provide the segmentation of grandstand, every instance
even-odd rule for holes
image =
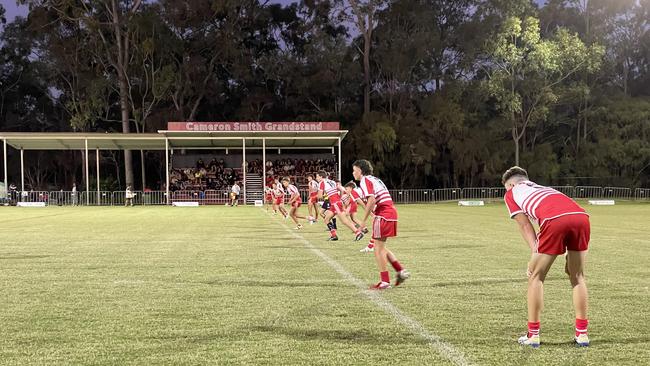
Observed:
[[[340,179],[341,143],[348,131],[341,130],[338,122],[168,122],[168,128],[157,133],[128,134],[116,133],[0,133],[0,138],[3,142],[3,158],[4,176],[2,193],[5,198],[9,194],[8,160],[7,147],[15,148],[20,154],[20,171],[19,200],[28,202],[45,201],[64,205],[76,202],[76,196],[70,191],[60,191],[48,192],[27,190],[25,184],[25,150],[83,150],[85,159],[84,174],[85,190],[80,193],[80,203],[87,205],[118,205],[123,203],[125,192],[111,192],[101,191],[98,178],[96,189],[91,191],[90,182],[91,170],[90,166],[91,152],[95,152],[94,177],[100,177],[101,171],[99,155],[100,150],[135,150],[164,151],[166,178],[165,185],[157,190],[136,192],[136,204],[170,204],[175,201],[199,201],[205,204],[225,202],[225,193],[234,181],[241,181],[243,186],[241,199],[244,204],[262,199],[265,177],[286,176],[296,177],[321,169],[327,169]]]

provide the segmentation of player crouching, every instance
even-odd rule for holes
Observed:
[[[301,229],[304,227],[299,223],[298,219],[308,220],[310,222],[314,220],[314,218],[310,216],[308,218],[303,216],[299,216],[297,213],[298,208],[301,206],[302,202],[298,188],[294,185],[290,183],[290,178],[286,177],[282,179],[282,184],[290,196],[288,203],[290,207],[289,215],[296,224],[297,225],[296,229]]]
[[[507,190],[504,199],[511,217],[517,221],[521,234],[531,250],[531,257],[527,268],[528,282],[527,296],[528,312],[528,333],[517,340],[521,344],[536,348],[540,346],[540,318],[543,305],[543,286],[545,278],[556,257],[566,253],[565,271],[569,276],[573,291],[573,304],[576,316],[574,341],[579,346],[589,346],[587,331],[588,324],[587,313],[588,294],[584,273],[584,266],[590,238],[590,222],[585,210],[569,197],[554,189],[539,185],[529,180],[527,172],[521,168],[516,166],[507,170],[503,175],[502,182]],[[540,228],[537,236],[530,219],[538,223]]]
[[[328,179],[326,171],[320,171],[316,174],[316,178],[319,183],[318,197],[322,198],[327,195],[329,202],[329,209],[325,212],[324,221],[330,231],[330,241],[338,241],[337,231],[332,224],[331,220],[335,216],[339,218],[341,222],[351,229],[355,236],[355,241],[358,241],[362,239],[364,235],[361,229],[355,227],[345,214],[341,200],[340,191],[340,184],[338,184],[332,180]]]
[[[384,183],[378,178],[372,176],[373,168],[370,162],[366,160],[358,160],[353,163],[353,177],[360,182],[360,198],[367,200],[365,213],[364,217],[361,221],[364,225],[371,213],[374,215],[372,230],[372,236],[374,240],[374,251],[375,257],[380,274],[380,282],[370,288],[372,289],[383,290],[391,287],[389,273],[386,269],[389,262],[396,272],[396,277],[395,286],[401,285],[404,281],[410,277],[410,273],[404,269],[397,259],[393,252],[386,248],[386,243],[389,237],[393,237],[397,236],[397,222],[398,216],[389,192]]]

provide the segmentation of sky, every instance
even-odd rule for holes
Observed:
[[[21,5],[17,5],[17,2],[14,0],[0,0],[0,1],[6,10],[6,17],[8,22],[12,22],[16,16],[24,16],[27,14],[28,10],[27,6]],[[297,1],[294,0],[271,0],[270,3],[277,3],[286,5]],[[546,0],[535,0],[538,5],[542,5]]]

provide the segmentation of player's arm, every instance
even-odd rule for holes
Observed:
[[[536,245],[537,239],[536,233],[534,228],[529,219],[527,215],[523,213],[520,213],[516,215],[515,214],[514,218],[518,225],[521,234],[523,238],[528,245],[532,253],[534,250]]]
[[[289,204],[293,204],[297,199],[299,195],[297,194],[292,194],[288,203]]]
[[[318,199],[322,199],[323,198],[323,194],[324,194],[323,190],[319,189],[317,192],[317,197]]]
[[[364,208],[365,208],[365,213],[364,217],[362,221],[364,227],[368,218],[372,212],[373,212],[376,205],[376,200],[374,195],[370,195],[368,196],[367,197],[367,202]]]

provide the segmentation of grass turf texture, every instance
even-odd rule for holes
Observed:
[[[53,207],[44,209],[0,208],[1,241],[0,248],[0,364],[96,364],[269,364],[427,364],[443,365],[452,363],[380,309],[286,230],[279,219],[253,207],[211,207],[189,208],[154,207],[68,208]],[[563,258],[558,258],[547,279],[542,327],[542,349],[522,349],[515,341],[525,329],[525,266],[529,252],[502,204],[463,208],[446,204],[400,206],[399,237],[389,243],[414,277],[403,286],[380,294],[425,328],[461,351],[472,364],[487,365],[521,364],[568,365],[636,365],[650,360],[650,338],[647,331],[650,272],[650,246],[647,229],[650,205],[636,204],[588,208],[592,218],[592,239],[587,274],[590,293],[590,333],[592,347],[579,350],[572,345],[573,317],[570,286],[563,272]],[[340,229],[341,242],[330,243],[321,222],[299,232],[311,243],[369,285],[378,280],[373,255],[357,252],[365,242],[353,243],[351,233]]]

